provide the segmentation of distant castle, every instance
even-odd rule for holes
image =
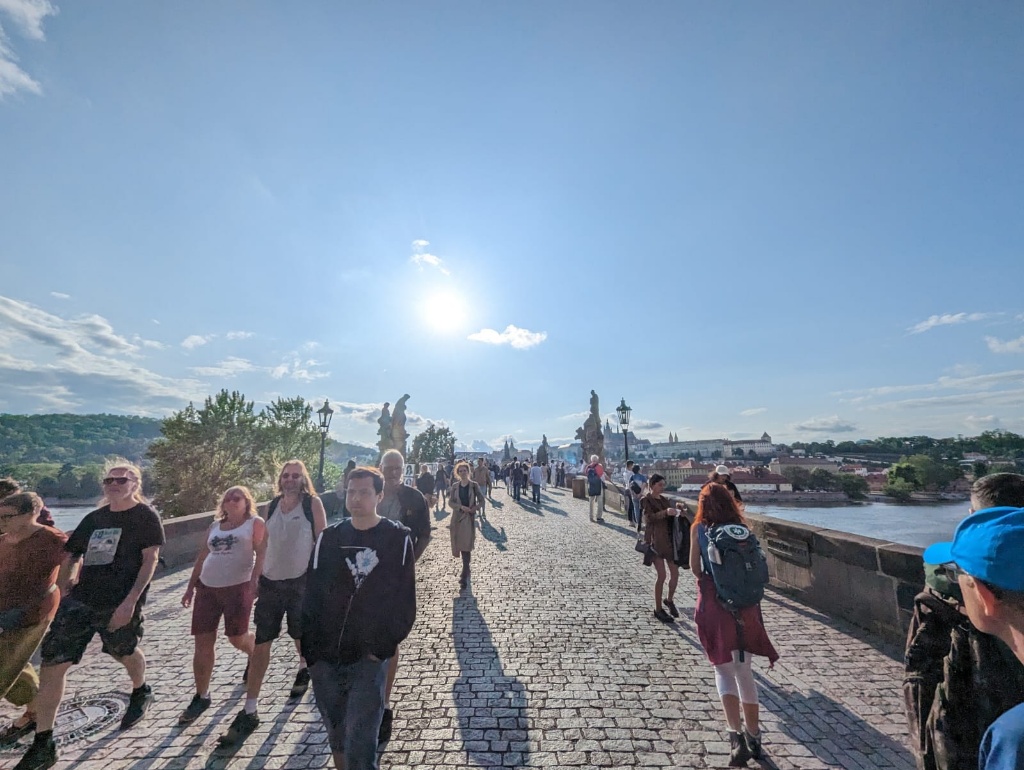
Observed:
[[[630,455],[643,453],[648,459],[669,459],[677,457],[699,457],[705,459],[715,456],[725,458],[753,456],[769,458],[775,454],[775,448],[770,435],[766,432],[758,439],[739,440],[715,439],[680,441],[677,434],[670,433],[666,442],[651,442],[637,437],[630,431],[628,435]],[[624,434],[612,430],[610,423],[606,421],[604,431],[606,452],[615,455],[623,453]]]

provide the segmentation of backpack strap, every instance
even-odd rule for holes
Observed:
[[[313,496],[307,493],[303,495],[302,506],[305,517],[310,525],[314,541],[316,540],[316,536],[315,523],[312,504]]]
[[[264,520],[268,521],[277,509],[282,496],[277,496],[272,499],[268,505],[266,516]]]

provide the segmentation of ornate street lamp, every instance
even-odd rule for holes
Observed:
[[[324,479],[325,449],[325,444],[331,420],[334,410],[329,407],[329,399],[325,399],[324,405],[317,411],[321,441],[319,469],[317,484],[317,492],[323,493],[325,484]]]
[[[628,453],[628,428],[631,414],[631,410],[622,397],[620,405],[615,409],[618,415],[619,423],[623,432],[625,461],[628,462],[629,458]]]

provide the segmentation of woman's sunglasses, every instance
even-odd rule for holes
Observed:
[[[133,479],[128,477],[108,477],[103,479],[102,484],[106,486],[114,485],[123,486]]]
[[[235,494],[224,497],[224,503],[233,503],[243,501],[245,501],[245,497],[241,495]]]

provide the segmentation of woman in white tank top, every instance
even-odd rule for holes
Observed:
[[[225,635],[235,648],[249,655],[253,652],[255,638],[249,627],[249,621],[267,546],[266,525],[258,515],[256,504],[249,490],[241,485],[227,490],[222,497],[216,517],[198,554],[182,605],[193,609],[191,632],[195,641],[193,664],[196,694],[179,718],[179,724],[189,724],[211,705],[210,685],[215,657],[216,634],[223,616]]]

